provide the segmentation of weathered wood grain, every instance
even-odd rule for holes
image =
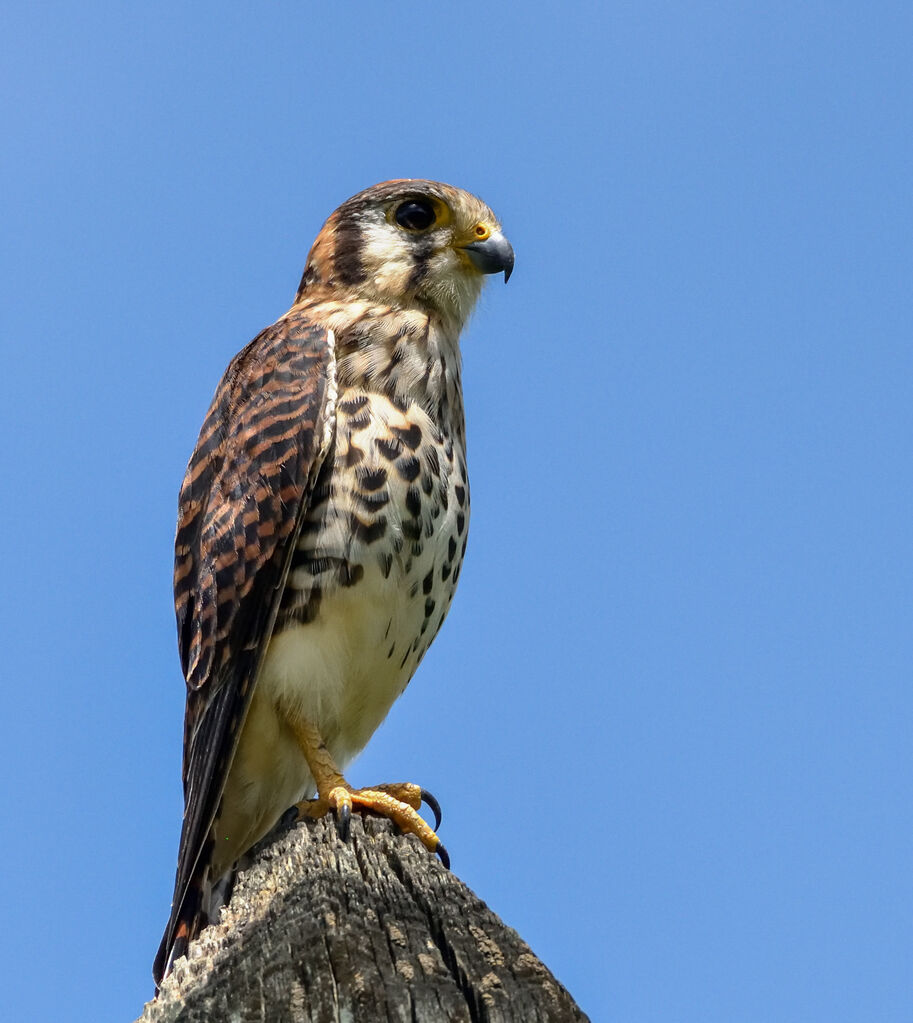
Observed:
[[[206,929],[164,984],[158,1000],[147,1005],[140,1023],[328,1023],[342,1021],[414,1023],[521,1021],[527,1023],[587,1020],[582,1011],[515,931],[505,925],[472,892],[413,839],[396,833],[389,821],[353,816],[350,840],[342,843],[331,820],[302,823],[262,846],[252,867],[241,875],[219,926]]]

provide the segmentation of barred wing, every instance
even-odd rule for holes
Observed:
[[[332,441],[335,368],[332,334],[293,311],[255,338],[229,365],[207,414],[181,489],[175,551],[174,589],[180,654],[188,689],[185,723],[183,775],[185,806],[172,911],[155,967],[157,984],[168,963],[180,924],[198,909],[187,896],[192,881],[207,864],[209,835],[275,619],[296,538],[321,463]]]

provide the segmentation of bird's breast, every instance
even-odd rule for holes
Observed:
[[[439,629],[451,603],[465,549],[470,507],[461,424],[437,423],[417,403],[404,408],[382,395],[352,386],[339,393],[335,445],[317,481],[307,517],[303,523],[259,689],[267,689],[283,708],[317,725],[332,753],[343,763],[362,748],[408,682]]]

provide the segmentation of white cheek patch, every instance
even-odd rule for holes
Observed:
[[[377,292],[384,294],[401,294],[413,269],[413,256],[408,244],[389,224],[362,224],[362,262]]]

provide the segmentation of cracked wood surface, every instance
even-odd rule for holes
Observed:
[[[418,1023],[503,1021],[563,1023],[587,1018],[524,941],[414,839],[398,834],[387,820],[353,815],[350,840],[341,842],[330,819],[301,823],[260,847],[254,865],[239,876],[233,896],[218,925],[205,930],[164,983],[158,1000],[147,1005],[139,1023],[326,1023],[332,1021]]]

